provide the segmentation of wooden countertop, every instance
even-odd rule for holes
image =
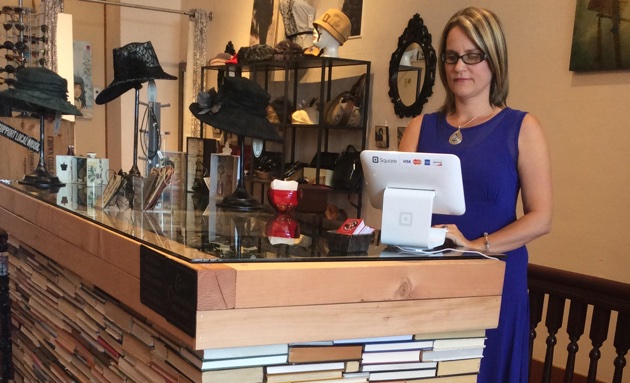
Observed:
[[[197,307],[195,336],[190,336],[140,302],[140,242],[18,191],[7,185],[0,184],[0,226],[9,232],[11,240],[17,239],[69,269],[145,317],[150,321],[195,349],[394,335],[430,332],[493,328],[497,325],[505,264],[501,261],[481,259],[443,259],[398,261],[390,260],[368,261],[240,263],[216,263],[192,264],[162,252],[165,258],[192,270],[197,276]]]

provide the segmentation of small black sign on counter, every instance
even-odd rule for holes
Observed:
[[[147,246],[141,245],[140,250],[140,298],[142,303],[164,317],[168,321],[190,336],[195,338],[197,306],[197,275],[195,271],[181,264],[166,257]]]

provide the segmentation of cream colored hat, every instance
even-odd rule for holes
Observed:
[[[315,25],[320,26],[328,32],[342,45],[349,38],[351,30],[351,24],[350,20],[341,10],[332,8],[328,10],[319,18],[312,23]]]

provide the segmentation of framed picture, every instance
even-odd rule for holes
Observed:
[[[203,138],[187,137],[187,144],[186,181],[186,192],[208,191],[204,183],[203,178],[209,176],[211,153],[217,153],[219,148],[219,143],[217,139]]]
[[[250,30],[250,46],[258,44],[275,45],[275,40],[276,26],[279,15],[279,9],[273,0],[254,0],[253,4],[252,15]]]
[[[83,116],[78,118],[91,119],[93,116],[94,93],[92,81],[92,64],[91,43],[84,41],[73,41],[74,79],[74,105],[81,111]]]
[[[375,143],[376,147],[381,149],[385,149],[389,147],[389,131],[388,126],[376,126],[375,129]]]
[[[347,15],[350,20],[351,24],[351,29],[350,38],[357,38],[361,36],[362,22],[363,0],[343,0],[341,7],[342,12]]]
[[[626,69],[630,69],[630,9],[625,1],[609,1],[577,0],[570,63],[570,71],[604,71]]]

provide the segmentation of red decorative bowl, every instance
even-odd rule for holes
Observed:
[[[280,213],[285,213],[290,211],[297,206],[301,198],[302,194],[302,190],[287,190],[267,189],[267,196],[269,204]]]
[[[290,215],[282,213],[278,213],[266,223],[265,233],[268,237],[285,238],[299,238],[300,234],[300,229],[299,224],[296,220],[292,219]]]

